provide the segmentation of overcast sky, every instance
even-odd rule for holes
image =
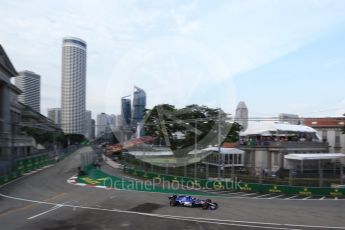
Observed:
[[[87,108],[93,111],[93,118],[100,112],[120,114],[120,97],[132,94],[134,84],[144,89],[148,97],[148,107],[163,103],[170,103],[179,107],[190,104],[202,104],[214,107],[221,107],[233,114],[238,101],[243,100],[247,103],[251,116],[277,116],[279,112],[296,113],[302,116],[341,116],[345,111],[345,1],[291,1],[248,1],[193,1],[111,0],[107,1],[85,0],[79,1],[1,0],[0,15],[1,15],[0,42],[8,54],[17,71],[28,69],[42,76],[41,113],[46,114],[47,108],[60,107],[62,38],[66,36],[76,36],[86,41],[88,45],[87,86]]]

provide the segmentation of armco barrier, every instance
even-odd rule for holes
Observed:
[[[345,196],[345,188],[316,187],[291,186],[283,185],[266,184],[250,183],[241,182],[237,183],[199,179],[195,180],[191,178],[176,176],[159,174],[137,170],[130,168],[124,168],[124,172],[131,175],[141,177],[147,179],[161,180],[178,183],[191,186],[205,188],[220,190],[226,189],[231,190],[237,190],[245,192],[262,193],[281,194],[296,195],[308,197],[309,196],[320,196],[341,197]]]

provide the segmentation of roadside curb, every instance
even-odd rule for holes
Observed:
[[[71,178],[67,179],[67,183],[74,185],[85,187],[89,187],[100,188],[110,190],[116,190],[115,188],[104,186],[89,184],[77,182],[78,176],[76,175],[72,176]]]

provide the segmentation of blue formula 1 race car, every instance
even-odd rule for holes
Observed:
[[[186,196],[182,195],[180,196],[174,195],[169,197],[170,202],[170,206],[176,206],[195,207],[202,207],[202,209],[207,210],[215,210],[218,208],[218,204],[214,202],[213,203],[210,199],[202,200],[190,196]]]

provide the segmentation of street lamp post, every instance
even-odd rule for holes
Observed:
[[[344,175],[343,166],[341,160],[339,161],[340,165],[340,184],[343,185],[344,181]]]
[[[199,121],[203,121],[203,119],[195,119],[194,122],[195,122],[194,127],[194,180],[197,179],[197,158],[198,142],[198,123]],[[208,123],[208,120],[204,120],[203,124],[204,123]],[[185,123],[188,124],[190,123]]]
[[[218,179],[220,179],[221,169],[220,171],[221,167],[220,169],[221,165],[220,167],[221,161],[221,125],[220,127],[221,123],[221,119],[220,108],[218,111]]]
[[[343,161],[339,160],[340,166],[340,184],[343,185],[344,181],[344,171],[343,167],[344,167],[342,162]],[[343,132],[345,135],[345,125],[343,128]],[[345,116],[345,113],[342,115]]]
[[[194,149],[194,162],[195,160],[194,165],[194,180],[198,179],[197,178],[197,161],[196,157],[197,151],[197,124],[198,120],[195,120],[195,137],[194,142],[195,140]]]

